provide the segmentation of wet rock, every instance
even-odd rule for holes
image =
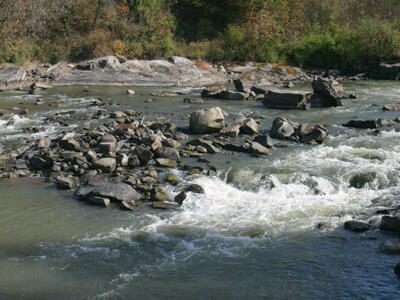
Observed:
[[[135,95],[135,91],[130,89],[128,89],[127,92],[128,95]]]
[[[306,124],[300,124],[300,125],[296,130],[296,134],[300,141],[300,142],[307,143],[321,143],[325,140],[328,135],[328,133],[326,129],[321,126],[317,125],[318,126],[311,126],[310,124],[304,123]]]
[[[175,149],[179,149],[180,147],[180,143],[171,138],[169,138],[167,139],[162,141],[162,145],[167,146],[165,147],[170,147]]]
[[[66,150],[76,151],[76,152],[80,151],[81,146],[79,142],[72,138],[68,139],[62,139],[59,144],[61,148],[65,149]]]
[[[112,142],[104,142],[99,144],[99,147],[102,153],[106,154],[115,152],[116,148],[116,144]]]
[[[364,129],[376,129],[378,128],[378,124],[377,120],[350,120],[348,123],[344,124],[343,125],[343,126],[348,127]]]
[[[179,150],[169,147],[159,147],[161,148],[157,148],[155,152],[156,156],[160,158],[166,158],[172,160],[180,160]]]
[[[324,78],[319,78],[311,83],[314,90],[314,95],[310,98],[311,107],[332,107],[341,106],[342,104],[340,99],[341,95],[344,91],[343,86],[339,83],[337,81]]]
[[[233,82],[235,86],[237,92],[243,93],[245,92],[244,88],[243,83],[240,79],[237,79],[233,80]]]
[[[157,158],[156,161],[157,165],[161,167],[170,167],[172,168],[177,167],[177,162],[174,160],[173,160],[166,158]]]
[[[124,202],[137,201],[142,199],[142,195],[140,194],[134,189],[130,185],[123,183],[115,183],[104,181],[96,181],[98,182],[93,182],[87,186],[81,187],[76,191],[76,195],[79,199],[84,200],[88,200],[90,197],[95,196],[109,199],[116,202]]]
[[[383,253],[392,254],[400,254],[400,240],[396,239],[397,240],[393,239],[394,240],[388,240],[383,243],[380,247],[380,249]]]
[[[357,174],[353,175],[349,181],[350,186],[355,188],[360,189],[362,188],[369,183],[373,182],[376,177],[376,172],[365,172],[367,173]]]
[[[354,93],[350,93],[348,96],[349,99],[359,99],[359,96],[358,95]]]
[[[154,153],[147,149],[142,147],[136,147],[134,151],[135,154],[139,160],[141,165],[145,165],[154,157]]]
[[[115,111],[111,113],[110,112],[110,117],[113,118],[121,119],[122,118],[126,117],[125,113],[124,113],[120,111]]]
[[[393,126],[397,124],[397,121],[396,120],[392,120],[378,119],[377,121],[379,125],[380,126],[384,127],[385,126]]]
[[[283,117],[279,117],[274,120],[273,123],[271,130],[271,136],[272,138],[283,139],[287,139],[293,136],[295,132],[295,130],[296,124]]]
[[[344,224],[344,228],[351,231],[358,232],[362,232],[370,229],[371,227],[371,225],[367,223],[361,221],[353,220],[349,220],[351,221],[346,221]]]
[[[214,146],[212,141],[207,140],[200,138],[198,139],[196,139],[190,142],[189,144],[195,146],[200,146],[206,149],[208,154],[209,153],[211,154],[220,153],[221,151],[221,150],[215,146]]]
[[[185,192],[189,192],[201,194],[205,194],[205,191],[203,187],[197,184],[190,184],[189,186],[185,187],[183,191]]]
[[[224,115],[222,111],[219,107],[215,107],[205,110],[200,110],[193,112],[190,116],[190,130],[194,133],[202,134],[209,133],[217,132],[224,128],[225,123],[224,120]]]
[[[269,90],[264,96],[263,103],[266,108],[277,109],[307,109],[311,106],[307,103],[310,96],[309,94],[301,93],[296,93],[276,92]]]
[[[87,197],[86,201],[91,204],[104,207],[110,207],[111,203],[111,201],[107,198],[97,196],[93,195],[91,195]]]
[[[135,205],[136,203],[133,201],[128,202],[126,201],[122,201],[120,207],[121,209],[126,210],[134,211],[136,210]]]
[[[46,170],[51,168],[53,164],[53,160],[52,159],[48,157],[44,157],[35,155],[29,161],[29,163],[28,163],[31,168],[35,170]]]
[[[400,263],[399,263],[395,266],[394,270],[395,274],[399,276],[400,276]]]
[[[252,88],[251,86],[251,91],[255,93],[257,95],[264,95],[267,91],[267,90],[257,87],[253,86]]]
[[[400,111],[400,104],[387,104],[383,106],[383,110],[386,111]]]
[[[179,205],[175,203],[166,202],[162,202],[154,201],[156,202],[152,202],[152,207],[156,209],[175,209],[179,208]]]
[[[108,173],[112,173],[116,168],[116,160],[115,158],[105,157],[107,158],[102,158],[94,162],[96,167],[104,172]]]
[[[0,117],[3,116],[10,115],[11,113],[11,111],[3,109],[0,109]]]
[[[175,195],[174,201],[178,203],[180,205],[182,205],[184,201],[187,197],[187,195],[185,191],[181,191],[176,197]]]
[[[259,126],[256,121],[252,118],[247,118],[247,119],[243,121],[242,125],[240,127],[240,134],[253,135],[258,133],[259,127]]]
[[[167,177],[166,175],[165,182],[172,184],[170,185],[177,185],[179,182],[179,180],[177,176],[173,175],[168,175]]]
[[[183,103],[190,104],[204,104],[204,100],[200,98],[190,99],[192,98],[184,98],[183,101]]]
[[[251,143],[250,144],[250,151],[252,154],[259,155],[271,155],[272,153],[273,152],[269,149],[263,146],[257,142],[253,142]]]
[[[258,143],[267,148],[271,148],[275,145],[274,144],[270,136],[268,135],[259,135],[255,137],[253,141]]]
[[[227,89],[226,87],[216,86],[212,87],[209,87],[203,90],[202,89],[201,96],[203,98],[215,98],[216,96],[217,95],[223,91],[226,91]]]
[[[62,189],[69,190],[75,187],[76,183],[76,181],[70,178],[65,177],[61,176],[57,176],[55,182],[58,189]]]
[[[187,135],[183,133],[178,132],[177,134],[176,132],[174,136],[175,140],[176,140],[180,142],[183,142],[188,140],[189,139],[188,135]]]
[[[230,124],[229,124],[224,127],[220,132],[220,134],[231,137],[235,137],[239,135],[241,126],[241,124],[237,122],[235,122]]]
[[[385,231],[389,231],[400,232],[400,218],[398,217],[387,216],[383,216],[381,220],[380,229],[381,230]]]
[[[167,199],[167,195],[164,189],[160,187],[156,187],[154,190],[154,195],[153,193],[152,200],[155,201],[166,201]]]

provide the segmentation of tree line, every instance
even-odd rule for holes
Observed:
[[[0,62],[24,63],[34,61],[55,63],[61,60],[82,60],[110,54],[135,58],[153,58],[180,55],[195,59],[206,59],[212,61],[247,61],[290,62],[301,66],[350,68],[355,65],[364,63],[397,60],[400,56],[400,1],[394,0],[178,0],[0,0]]]

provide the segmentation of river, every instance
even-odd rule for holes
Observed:
[[[400,113],[382,111],[382,104],[400,103],[400,84],[396,82],[361,81],[345,83],[346,92],[354,92],[361,97],[356,100],[345,100],[342,107],[304,111],[282,111],[265,109],[259,101],[206,100],[205,104],[183,104],[183,97],[194,97],[193,93],[171,97],[155,97],[150,94],[166,90],[162,88],[135,88],[136,96],[128,96],[123,87],[58,87],[47,90],[40,96],[46,104],[34,105],[38,98],[21,91],[0,92],[0,109],[11,109],[16,106],[29,108],[30,117],[14,114],[0,117],[0,149],[14,147],[25,141],[53,136],[59,132],[78,126],[94,126],[102,120],[89,120],[62,126],[43,121],[49,116],[87,113],[98,108],[86,105],[99,97],[110,100],[105,110],[132,110],[144,112],[147,119],[164,118],[177,124],[178,128],[188,126],[187,114],[199,108],[219,106],[232,116],[239,114],[252,115],[262,121],[262,129],[270,128],[273,118],[284,116],[294,121],[324,124],[330,133],[328,139],[321,145],[291,145],[285,148],[275,148],[271,157],[257,158],[244,154],[218,154],[206,156],[218,170],[217,176],[184,176],[177,170],[172,171],[181,181],[201,184],[206,194],[191,194],[179,210],[163,211],[142,208],[132,212],[94,207],[75,200],[73,192],[57,190],[54,185],[40,178],[4,179],[0,181],[0,299],[345,299],[400,299],[400,284],[392,268],[400,261],[400,257],[381,253],[378,245],[394,236],[378,230],[380,218],[375,211],[400,205],[400,126],[384,127],[379,132],[346,128],[340,125],[351,119],[395,119]],[[352,219],[363,220],[374,225],[373,229],[362,234],[343,230],[343,222]],[[375,180],[360,189],[348,186],[352,175],[376,171]],[[179,192],[177,187],[169,186],[166,191],[172,197]],[[26,128],[38,127],[40,132],[27,132]],[[298,90],[307,90],[308,86],[299,85]]]

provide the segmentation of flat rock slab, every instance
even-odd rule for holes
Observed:
[[[91,196],[95,196],[109,199],[115,202],[121,202],[125,201],[126,202],[137,201],[141,199],[142,195],[140,194],[134,189],[129,185],[124,183],[112,183],[104,181],[100,181],[87,186],[79,188],[76,193],[79,198],[83,200],[88,200]]]
[[[152,207],[156,209],[175,209],[179,208],[179,204],[175,203],[166,202],[156,201],[154,202],[152,202]]]
[[[266,108],[277,109],[306,109],[306,102],[308,94],[304,93],[297,93],[277,92],[269,90],[264,96],[263,103]]]

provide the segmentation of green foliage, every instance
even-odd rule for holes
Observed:
[[[21,64],[34,60],[53,63],[62,60],[83,60],[105,55],[122,55],[132,58],[152,58],[179,55],[195,59],[205,59],[213,61],[258,61],[279,62],[287,60],[302,66],[347,68],[359,63],[399,59],[400,55],[400,0],[375,1],[371,0],[252,0],[245,1],[233,0],[22,0],[0,1],[0,62],[11,62]]]

